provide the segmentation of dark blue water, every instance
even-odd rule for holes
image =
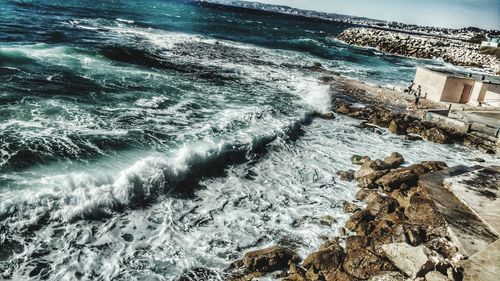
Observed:
[[[353,126],[357,121],[339,116],[336,121],[314,120],[307,116],[313,111],[328,111],[331,105],[330,94],[335,88],[320,82],[320,74],[307,68],[318,61],[327,69],[347,76],[379,83],[402,85],[410,80],[417,64],[440,64],[385,55],[373,50],[349,47],[333,38],[349,26],[288,16],[228,9],[186,1],[0,1],[0,266],[1,278],[17,280],[174,280],[191,269],[201,267],[210,269],[213,280],[225,279],[223,269],[247,249],[285,241],[294,245],[302,255],[320,244],[320,235],[334,235],[339,227],[316,224],[317,216],[334,215],[341,224],[340,202],[353,194],[355,186],[334,181],[336,170],[350,168],[348,159],[352,153],[366,153],[378,158],[394,149],[404,151],[409,162],[430,158],[464,163],[471,151],[421,142],[410,143],[391,135],[375,136]],[[292,222],[301,218],[305,223],[299,226]]]

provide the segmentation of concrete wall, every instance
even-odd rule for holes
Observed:
[[[491,106],[500,107],[500,85],[490,84],[488,84],[488,87],[486,92],[485,93],[484,98],[484,102],[486,106]]]
[[[443,91],[447,78],[445,75],[423,68],[418,67],[416,73],[414,81],[415,85],[413,90],[416,90],[419,84],[422,89],[422,94],[424,97],[427,92],[427,99],[437,102],[441,101],[441,95]]]
[[[464,86],[467,85],[471,86],[471,96],[472,94],[475,81],[473,79],[461,78],[449,76],[446,81],[441,97],[441,101],[446,102],[459,103],[463,92]]]
[[[479,103],[477,102],[485,100],[484,99],[484,97],[488,88],[488,84],[478,81],[476,81],[473,88],[471,96],[468,103],[469,104],[473,106],[478,106]]]

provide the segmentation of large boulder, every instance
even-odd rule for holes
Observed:
[[[365,188],[369,189],[373,189],[378,188],[376,181],[385,175],[390,171],[388,170],[380,170],[382,171],[377,171],[370,173],[369,173],[358,178],[357,177],[358,182],[358,186],[363,189]]]
[[[351,157],[351,163],[355,164],[356,165],[361,165],[365,163],[366,162],[371,160],[369,156],[353,155]]]
[[[424,277],[429,272],[438,268],[446,270],[448,266],[443,257],[422,245],[414,247],[406,243],[394,243],[390,244],[382,245],[382,248],[386,254],[386,256],[394,265],[408,276],[413,279],[417,277]]]
[[[377,185],[382,187],[384,191],[388,192],[392,192],[393,190],[401,188],[404,185],[408,187],[415,186],[419,179],[418,175],[414,170],[406,168],[402,168],[404,169],[400,169],[392,171],[383,176],[376,181]]]
[[[373,216],[369,210],[363,210],[355,213],[348,219],[345,225],[346,228],[350,231],[362,233],[366,233],[366,230],[369,224],[375,217],[376,216]]]
[[[405,161],[405,160],[401,154],[397,152],[393,152],[390,156],[386,157],[383,161],[388,167],[388,169],[393,169],[398,167],[404,163]]]
[[[346,171],[337,171],[337,173],[336,173],[342,181],[348,181],[350,182],[354,180],[354,176],[355,172],[354,170],[348,170]]]
[[[243,262],[243,267],[247,270],[251,272],[272,272],[278,270],[283,269],[287,267],[290,260],[295,259],[296,257],[295,253],[291,250],[287,248],[279,246],[274,246],[269,248],[248,252],[244,255]]]
[[[373,216],[379,216],[379,217],[395,212],[397,207],[399,207],[399,204],[397,200],[389,196],[386,196],[379,194],[373,198],[369,201],[365,210],[369,211]]]
[[[393,272],[385,272],[378,275],[374,276],[369,279],[369,281],[401,281],[406,279],[404,275],[402,273],[395,271],[391,271]]]

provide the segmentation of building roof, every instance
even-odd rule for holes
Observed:
[[[449,76],[458,78],[469,79],[477,81],[482,82],[498,85],[500,85],[500,77],[483,74],[471,73],[464,72],[451,70],[439,69],[435,68],[423,67],[423,68]],[[483,79],[484,76],[484,81]]]

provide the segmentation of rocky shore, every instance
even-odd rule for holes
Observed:
[[[459,263],[464,257],[453,243],[447,231],[446,222],[437,209],[434,202],[419,184],[419,179],[422,175],[447,168],[444,162],[424,162],[406,167],[400,167],[405,161],[400,153],[393,153],[383,160],[377,159],[373,160],[366,156],[352,155],[351,162],[361,166],[357,171],[339,171],[338,176],[344,180],[357,180],[360,189],[356,195],[357,202],[344,202],[344,212],[353,214],[340,230],[341,236],[329,238],[316,252],[311,253],[301,261],[293,249],[278,245],[265,249],[247,252],[242,259],[234,262],[227,271],[229,280],[248,280],[271,273],[277,278],[288,281],[317,280],[347,281],[366,280],[426,280],[430,281],[443,280],[462,280],[462,269]]]
[[[499,60],[495,56],[481,53],[479,45],[462,41],[443,38],[437,38],[430,36],[416,35],[370,28],[362,28],[361,27],[347,29],[336,38],[350,45],[372,47],[384,52],[397,55],[419,58],[430,59],[441,59],[455,65],[481,68],[492,73],[500,74]]]

